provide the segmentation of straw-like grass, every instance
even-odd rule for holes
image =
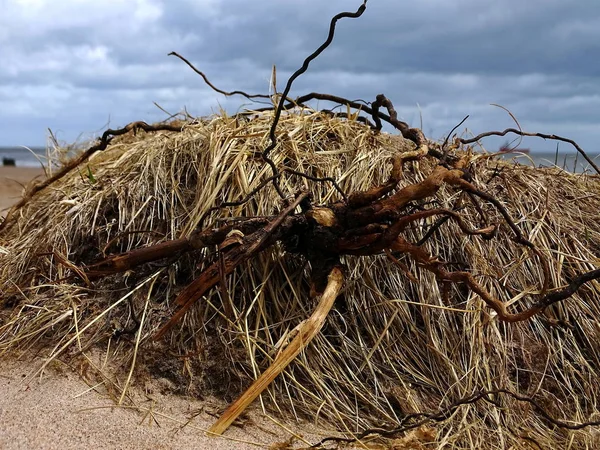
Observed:
[[[303,261],[276,246],[257,255],[208,294],[161,343],[150,338],[171,313],[175,294],[214,260],[214,251],[204,250],[87,284],[72,279],[74,268],[97,261],[100,257],[191,234],[206,211],[219,202],[240,199],[272,173],[257,155],[267,144],[271,113],[248,119],[220,116],[181,125],[183,131],[123,136],[76,171],[37,194],[20,212],[15,224],[0,235],[0,355],[42,348],[49,359],[100,348],[123,369],[120,386],[126,386],[143,376],[168,378],[177,385],[177,391],[197,395],[211,393],[231,401],[269,365],[294,328],[312,312],[315,302],[309,299],[309,269]],[[322,331],[262,397],[263,404],[282,413],[326,421],[352,433],[374,425],[395,426],[409,413],[435,411],[480,389],[504,388],[535,397],[553,416],[568,421],[598,419],[600,356],[600,282],[590,282],[570,298],[527,322],[511,324],[498,321],[478,296],[454,284],[449,304],[445,304],[434,275],[405,260],[417,283],[383,256],[344,258],[349,271],[345,294],[338,299]],[[500,199],[526,235],[551,261],[552,287],[564,285],[575,275],[600,267],[600,180],[596,177],[508,164],[473,153],[474,184]],[[283,115],[277,129],[279,145],[270,155],[276,164],[318,176],[333,176],[345,192],[357,192],[388,180],[390,155],[413,148],[411,143],[393,135],[377,134],[359,122],[336,119],[314,111]],[[600,435],[595,428],[572,431],[556,428],[526,404],[502,396],[501,407],[485,402],[461,406],[444,421],[435,425],[435,446],[450,448],[529,448],[535,440],[542,447],[599,448]],[[506,224],[492,241],[466,235],[450,220],[423,246],[458,270],[470,270],[483,287],[504,302],[526,304],[543,276],[537,261],[512,241]],[[225,218],[275,214],[282,205],[278,195],[269,186],[244,205],[211,213],[204,224],[213,226]],[[318,205],[340,199],[334,187],[284,173],[280,182],[285,193],[309,190]],[[425,179],[436,163],[426,159],[407,165],[401,186]],[[443,206],[451,208],[459,192],[444,185],[434,198]],[[480,217],[473,206],[459,212],[476,227]],[[420,225],[404,235],[415,243],[425,233]],[[503,222],[496,209],[484,205],[491,222]]]

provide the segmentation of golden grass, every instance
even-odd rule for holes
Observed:
[[[222,289],[213,289],[161,343],[149,339],[173,309],[174,294],[198,275],[214,255],[206,249],[160,266],[156,264],[87,285],[64,279],[73,274],[69,264],[86,265],[106,255],[189,235],[198,225],[203,214],[219,201],[238,200],[272,173],[257,155],[267,144],[271,113],[246,119],[223,116],[182,124],[182,132],[126,135],[74,172],[41,192],[19,212],[17,223],[0,236],[0,355],[43,349],[47,361],[103,347],[109,359],[122,366],[120,401],[126,397],[126,386],[143,376],[167,377],[176,382],[180,393],[212,393],[231,401],[272,363],[288,333],[312,313],[314,302],[309,300],[308,269],[300,259],[275,246],[244,265],[225,281],[229,306],[223,307]],[[600,351],[600,283],[592,281],[569,300],[549,309],[548,316],[517,324],[500,323],[477,296],[454,285],[450,305],[444,304],[434,276],[404,259],[418,284],[383,256],[344,259],[349,271],[345,294],[337,301],[320,334],[260,398],[264,406],[283,414],[324,420],[351,434],[371,425],[395,426],[407,413],[435,411],[476,390],[502,387],[535,397],[560,419],[577,421],[598,418]],[[553,287],[564,285],[571,276],[600,266],[600,178],[571,174],[558,170],[516,166],[472,153],[476,185],[501,199],[526,235],[550,259]],[[271,154],[277,166],[335,178],[346,192],[365,190],[388,179],[390,155],[413,147],[400,137],[375,133],[360,123],[332,118],[313,111],[283,115],[278,128],[279,145]],[[436,428],[434,445],[446,448],[526,448],[535,439],[542,447],[599,448],[598,430],[567,431],[553,428],[529,407],[511,399],[502,399],[503,409],[484,402],[461,407]],[[506,225],[492,242],[462,234],[456,224],[449,220],[425,245],[428,251],[451,263],[453,268],[471,270],[485,288],[506,303],[527,303],[543,275],[535,260],[512,242]],[[274,214],[282,205],[275,191],[268,187],[245,205],[211,213],[207,226],[231,217]],[[280,185],[290,196],[299,190],[310,190],[318,204],[340,199],[334,188],[284,173]],[[403,185],[424,179],[435,163],[424,160],[407,166]],[[444,186],[435,197],[443,207],[452,207],[459,193]],[[468,206],[460,212],[474,225],[479,225],[479,215]],[[502,222],[498,212],[484,204],[491,222]],[[424,231],[416,227],[405,236],[416,243]]]

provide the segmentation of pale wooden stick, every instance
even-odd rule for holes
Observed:
[[[271,383],[296,357],[310,342],[319,332],[342,287],[344,277],[340,268],[336,267],[328,275],[328,283],[318,305],[310,317],[300,326],[297,334],[282,352],[277,356],[273,362],[259,377],[223,414],[211,427],[207,432],[220,436],[230,425]]]

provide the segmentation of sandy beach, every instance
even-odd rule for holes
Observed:
[[[45,175],[41,168],[15,167],[0,166],[0,216],[4,217],[6,213],[6,209],[19,200],[23,194],[24,186],[30,181],[36,178],[41,178]]]
[[[163,395],[158,392],[147,392],[138,397],[137,409],[117,407],[113,399],[109,398],[101,386],[89,386],[67,365],[60,363],[41,377],[33,375],[43,362],[38,359],[28,360],[2,359],[0,366],[0,449],[81,449],[86,448],[123,449],[240,449],[271,448],[275,444],[289,440],[293,435],[255,409],[240,426],[233,426],[221,437],[208,437],[205,433],[215,419],[208,412],[223,406],[215,402],[200,401],[190,398]],[[307,442],[319,441],[317,435],[304,435],[306,442],[296,439],[296,446],[307,448]]]

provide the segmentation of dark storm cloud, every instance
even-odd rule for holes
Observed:
[[[221,89],[267,93],[272,65],[277,64],[279,86],[326,37],[330,17],[343,10],[355,10],[361,2],[348,0],[292,2],[285,1],[209,0],[154,1],[149,0],[98,2],[3,0],[4,13],[0,18],[0,51],[4,62],[0,69],[0,144],[32,144],[31,135],[40,143],[47,127],[64,130],[64,139],[74,139],[81,130],[90,135],[110,119],[112,127],[136,119],[159,120],[165,116],[151,102],[156,101],[171,112],[186,107],[192,114],[205,115],[224,107],[232,112],[248,103],[243,98],[226,98],[211,91],[184,63],[166,53],[176,51],[187,57]],[[466,126],[476,132],[513,125],[507,113],[488,104],[498,103],[512,110],[525,128],[540,127],[540,131],[570,134],[568,130],[578,130],[575,138],[591,148],[600,137],[600,10],[596,0],[559,1],[555,0],[476,0],[401,2],[394,0],[370,0],[362,18],[340,20],[333,44],[294,85],[293,96],[315,91],[371,100],[381,91],[391,98],[404,119],[418,125],[422,115],[424,130],[436,138],[449,131],[465,114],[472,114]],[[38,133],[21,131],[34,128]]]
[[[403,71],[450,72],[509,74],[529,73],[599,75],[600,60],[592,57],[600,51],[600,8],[595,0],[581,0],[570,2],[551,0],[528,0],[480,1],[476,0],[404,2],[393,0],[371,1],[363,17],[357,20],[347,19],[339,22],[335,45],[328,50],[328,56],[315,64],[327,68],[343,66],[354,71],[373,70],[387,72]],[[192,33],[201,33],[205,37],[197,52],[210,60],[228,60],[232,58],[251,58],[264,64],[277,64],[286,70],[297,66],[298,50],[308,55],[325,37],[329,17],[343,9],[353,9],[359,2],[335,1],[318,3],[234,0],[220,3],[218,15],[231,20],[219,20],[203,13],[202,8],[193,8],[184,15],[177,9],[165,10],[164,22],[170,27],[182,27]]]

